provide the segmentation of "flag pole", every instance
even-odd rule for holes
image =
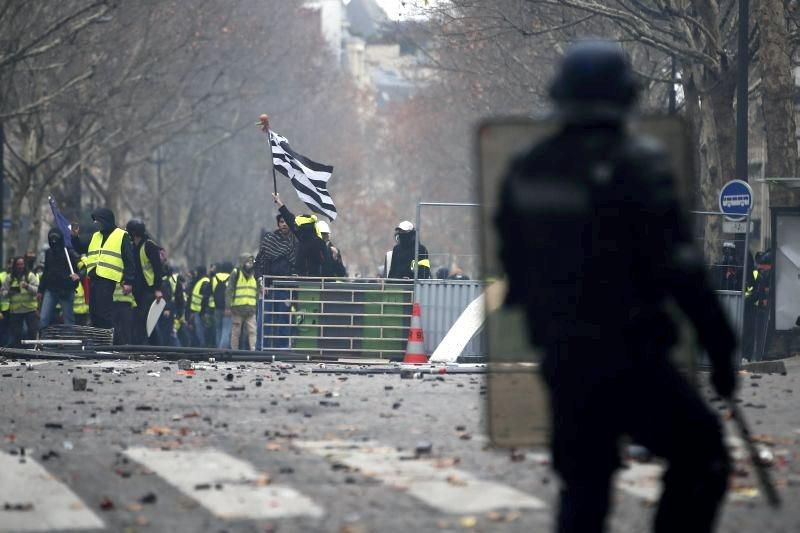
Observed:
[[[256,125],[259,125],[263,131],[267,134],[267,138],[270,149],[270,160],[272,171],[273,183],[274,191],[277,195],[277,182],[273,156],[271,139],[269,133],[269,119],[267,114],[262,114],[259,118],[259,123]]]
[[[64,251],[67,259],[67,263],[70,271],[70,274],[74,276],[75,272],[71,263],[71,259],[69,255],[68,251],[66,247],[64,247]]]

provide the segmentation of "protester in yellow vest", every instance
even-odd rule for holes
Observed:
[[[195,270],[195,274],[189,301],[187,316],[187,322],[193,334],[192,342],[195,347],[214,347],[215,333],[211,327],[213,320],[210,308],[209,300],[211,296],[211,283],[204,266],[198,266]]]
[[[132,340],[133,344],[145,345],[143,344],[166,345],[166,339],[162,339],[158,328],[154,329],[152,335],[148,338],[146,330],[147,317],[152,303],[163,298],[162,283],[164,277],[162,255],[163,249],[151,239],[147,233],[145,223],[138,219],[130,219],[125,228],[133,241],[135,260],[135,275],[133,287],[133,294],[136,300],[137,308],[134,315]]]
[[[14,259],[12,272],[6,276],[0,289],[0,299],[3,303],[8,302],[9,310],[9,329],[14,345],[21,345],[20,340],[25,339],[35,339],[38,332],[38,303],[37,299],[38,287],[38,277],[28,269],[26,257],[21,256]]]
[[[230,277],[230,273],[233,269],[232,262],[226,261],[219,264],[218,270],[211,278],[212,297],[209,300],[209,305],[214,311],[214,320],[216,328],[216,346],[221,349],[230,348],[230,343],[232,324],[231,317],[224,314],[225,308],[225,298],[227,287],[227,282]]]
[[[113,212],[106,208],[97,208],[91,213],[96,230],[86,248],[77,238],[72,243],[78,252],[87,252],[84,260],[90,281],[90,313],[92,326],[109,329],[115,327],[113,320],[113,295],[117,285],[120,284],[122,293],[126,295],[131,294],[135,273],[134,268],[135,262],[132,243],[128,233],[117,227]]]
[[[256,309],[258,289],[257,279],[254,273],[254,256],[250,254],[241,254],[240,259],[240,266],[232,271],[227,283],[225,302],[225,315],[231,317],[232,325],[230,344],[232,349],[238,349],[242,327],[246,327],[249,343],[249,349],[254,352],[256,345]]]
[[[113,304],[112,302],[114,328],[113,343],[116,345],[128,345],[132,343],[132,334],[133,330],[134,314],[136,307],[136,302],[132,293],[125,294],[122,284],[118,282],[113,293]]]
[[[86,300],[83,284],[79,282],[75,290],[73,305],[73,309],[74,323],[77,325],[84,326],[88,325],[89,317],[89,306]]]

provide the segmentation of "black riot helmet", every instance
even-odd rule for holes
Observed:
[[[129,221],[126,226],[126,230],[131,236],[140,237],[145,237],[146,228],[144,222],[138,219],[133,218]]]
[[[628,108],[634,103],[637,93],[637,85],[630,62],[619,44],[610,41],[593,40],[578,42],[568,50],[550,87],[549,94],[558,105],[605,105],[624,108]]]

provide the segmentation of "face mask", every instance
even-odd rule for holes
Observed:
[[[57,247],[59,243],[57,238],[52,238],[50,239],[49,240],[49,244],[51,248]]]
[[[103,225],[100,221],[96,220],[93,223],[93,225],[96,231],[102,231],[104,226]]]
[[[254,265],[252,261],[248,261],[243,265],[243,269],[247,272],[253,271]]]

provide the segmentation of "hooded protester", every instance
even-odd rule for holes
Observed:
[[[161,286],[163,278],[162,248],[152,240],[146,230],[145,223],[137,219],[132,219],[126,224],[126,229],[133,242],[135,261],[135,275],[133,287],[133,293],[137,304],[133,322],[132,343],[139,345],[146,344],[163,345],[158,327],[148,339],[146,328],[147,317],[153,301],[163,299],[163,292]]]
[[[254,271],[254,256],[246,253],[240,256],[239,266],[232,271],[227,283],[225,298],[225,315],[231,317],[232,327],[230,341],[230,346],[234,349],[238,349],[242,327],[246,327],[249,341],[249,349],[253,352],[256,348],[256,310],[258,290],[258,283]]]
[[[273,193],[273,198],[290,229],[297,237],[298,245],[295,269],[298,276],[317,277],[323,276],[323,267],[330,259],[330,254],[327,246],[318,232],[316,225],[317,219],[315,215],[300,215],[296,216],[283,204],[278,193]]]
[[[387,277],[393,279],[413,279],[415,264],[415,247],[416,229],[410,221],[402,221],[395,229],[395,239],[397,243],[391,253]],[[418,279],[427,279],[431,278],[430,265],[427,248],[419,242],[419,249],[417,271]]]
[[[11,273],[4,279],[0,293],[0,299],[9,303],[9,330],[14,345],[21,345],[20,341],[24,338],[29,339],[35,338],[38,328],[37,298],[38,288],[38,280],[34,273],[30,271],[25,256],[14,257]]]
[[[44,268],[38,288],[38,296],[41,300],[40,321],[40,329],[44,329],[52,323],[55,317],[56,306],[60,304],[63,321],[65,325],[74,325],[73,304],[76,290],[80,277],[77,273],[78,256],[72,251],[66,249],[63,235],[58,228],[52,228],[48,233],[48,240],[49,248],[45,253]]]
[[[113,305],[115,289],[127,296],[132,292],[135,275],[135,258],[131,239],[127,232],[117,227],[113,212],[106,208],[97,208],[91,214],[95,229],[87,248],[87,256],[83,261],[86,266],[90,282],[89,301],[91,322],[93,326],[108,329],[114,328],[112,303]]]

